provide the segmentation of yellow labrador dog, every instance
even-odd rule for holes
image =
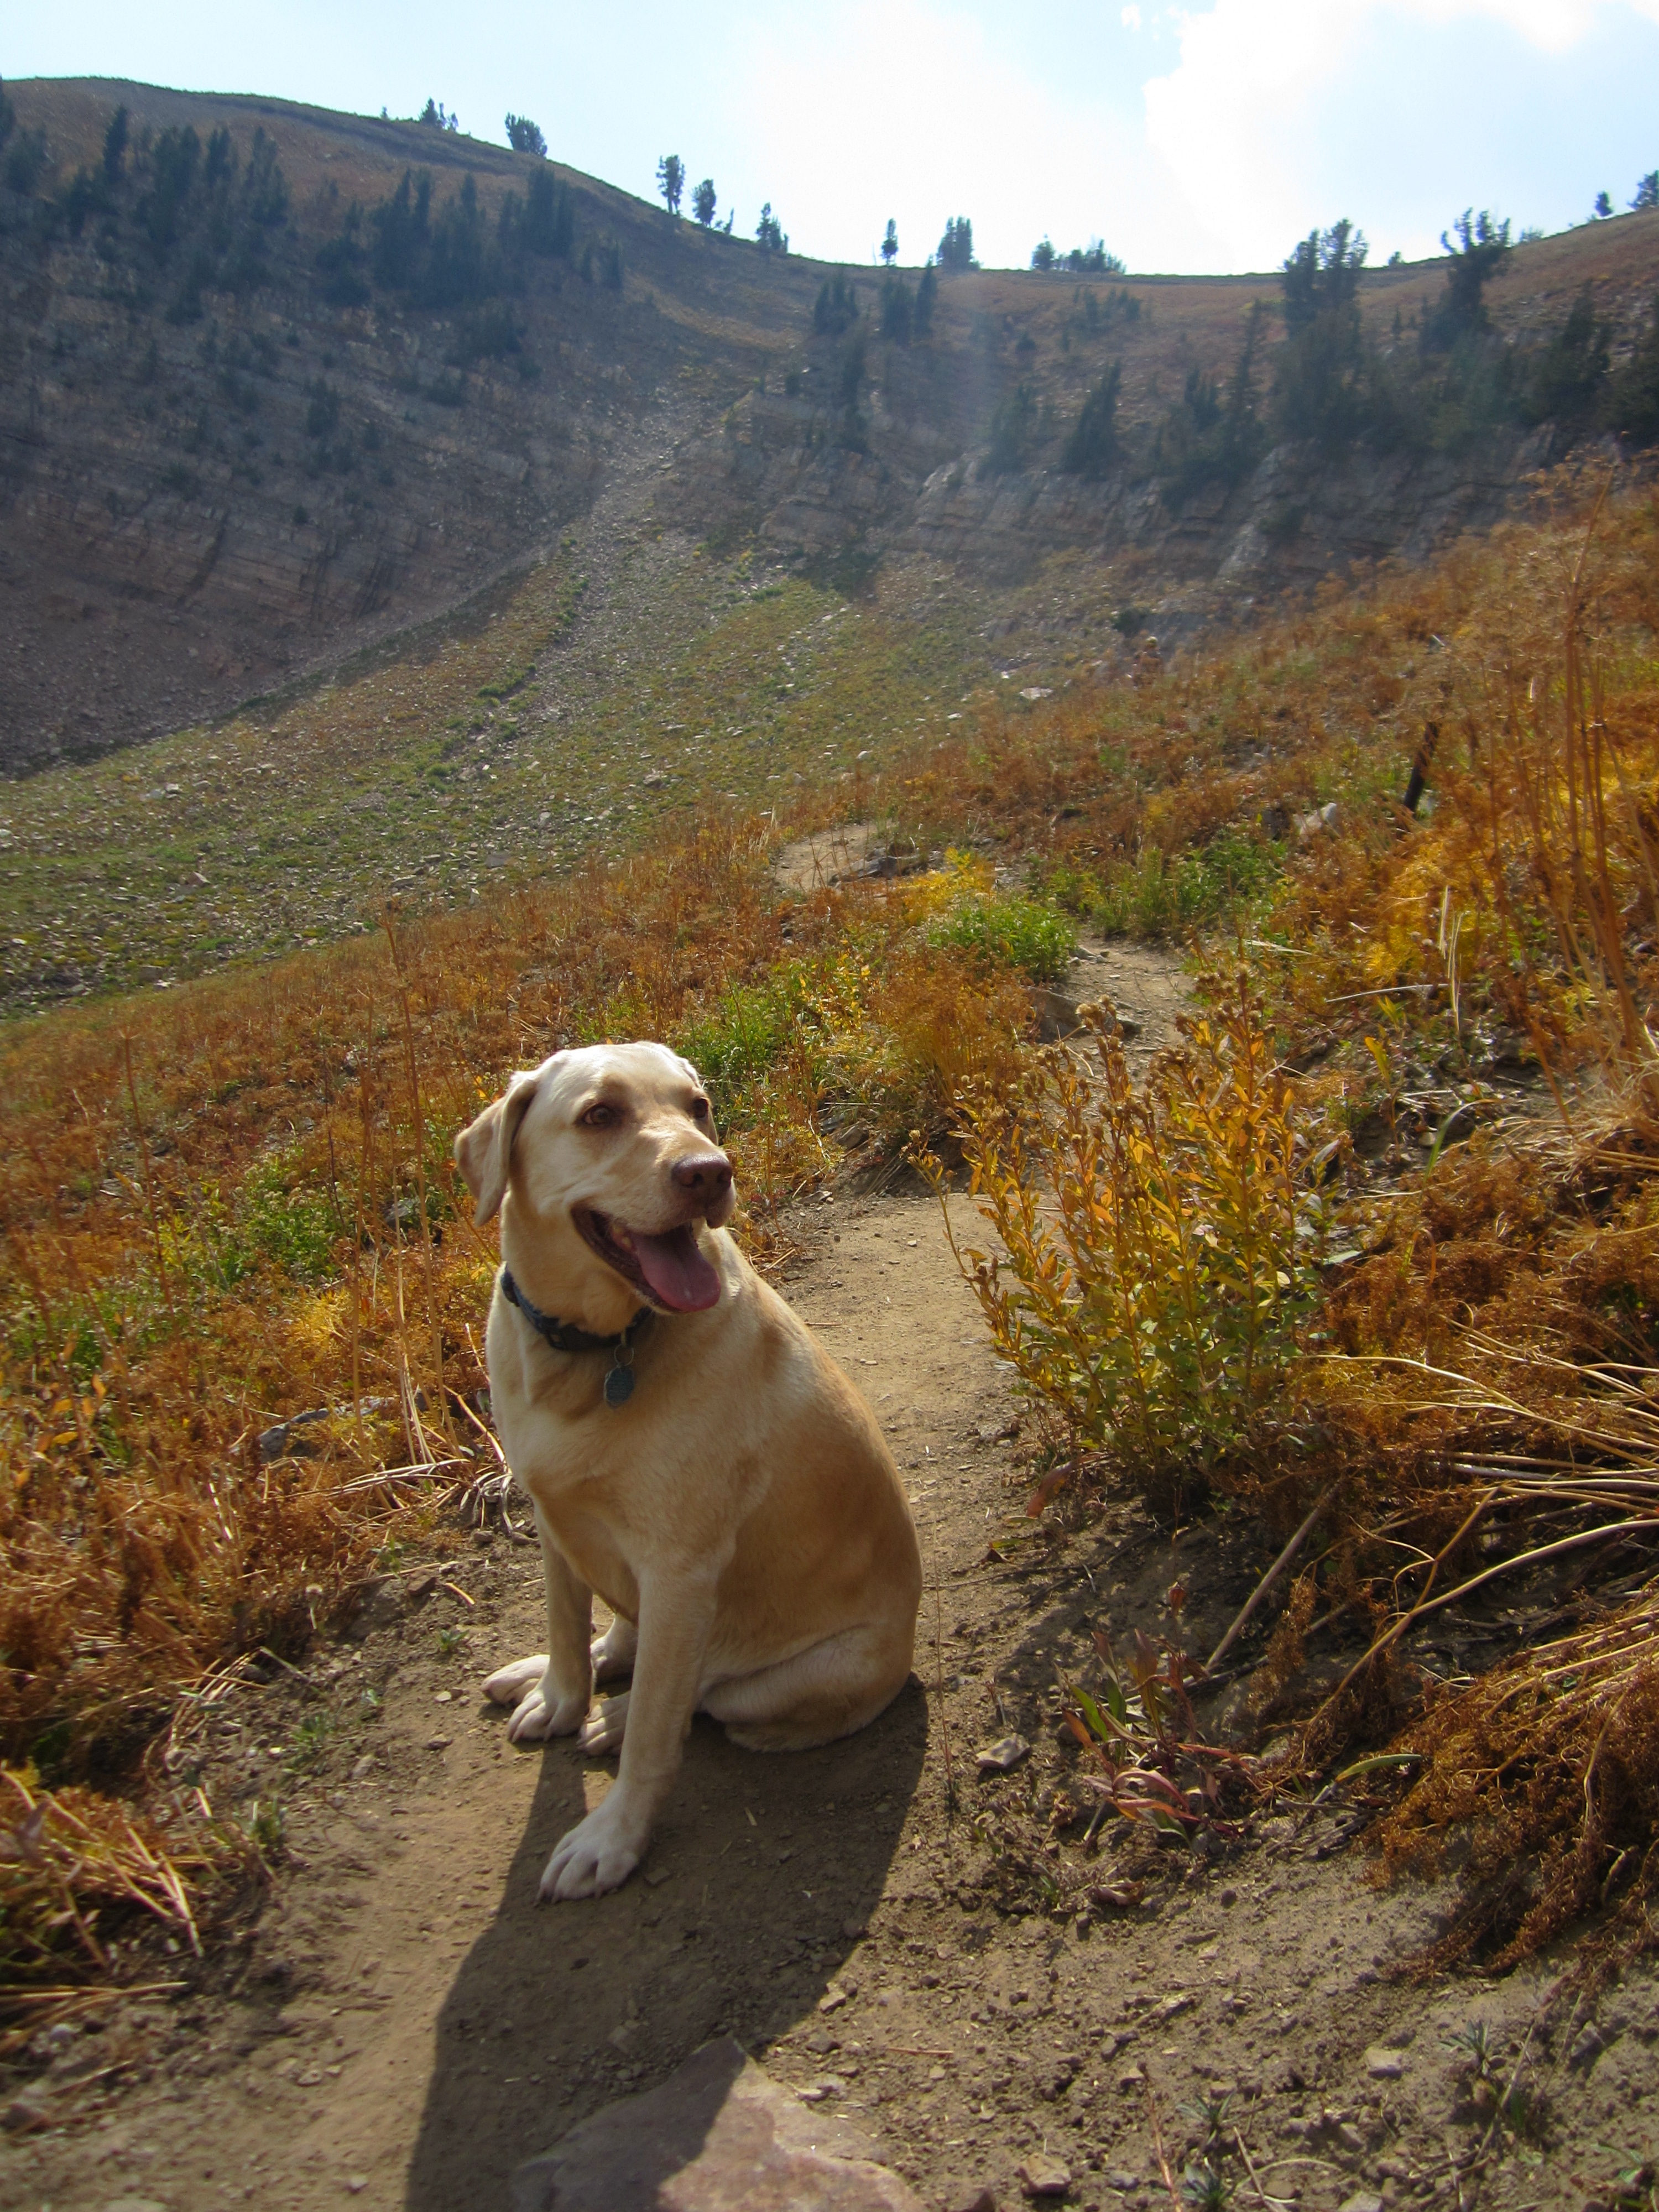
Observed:
[[[532,1503],[544,1553],[550,1650],[501,1668],[483,1685],[490,1698],[515,1705],[507,1729],[515,1741],[574,1733],[592,1753],[622,1746],[618,1779],[599,1807],[559,1842],[541,1878],[544,1899],[593,1896],[622,1885],[638,1863],[677,1771],[693,1711],[708,1712],[753,1749],[809,1748],[856,1730],[880,1714],[908,1678],[921,1587],[919,1546],[896,1470],[867,1406],[788,1307],[756,1275],[722,1226],[733,1206],[732,1165],[714,1139],[710,1107],[694,1067],[659,1043],[568,1049],[523,1074],[455,1140],[455,1156],[484,1224],[501,1210],[502,1259],[486,1333],[492,1407],[508,1464]],[[630,1690],[594,1705],[593,1681],[632,1672]],[[605,1635],[591,1644],[595,1591],[616,1616]]]

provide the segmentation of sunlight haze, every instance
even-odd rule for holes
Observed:
[[[1659,0],[1222,0],[1189,9],[1061,0],[1036,10],[856,0],[808,9],[740,7],[705,18],[652,4],[621,15],[505,3],[474,21],[429,4],[228,10],[177,1],[141,12],[96,1],[15,21],[0,45],[3,76],[127,77],[187,88],[266,93],[331,109],[412,116],[430,95],[459,115],[463,131],[500,143],[508,109],[536,118],[555,158],[649,198],[659,155],[678,152],[691,185],[707,174],[745,235],[768,201],[799,252],[859,263],[872,258],[890,216],[906,264],[923,260],[951,213],[969,214],[985,263],[1021,266],[1045,234],[1063,251],[1098,236],[1134,270],[1231,272],[1276,267],[1297,237],[1346,213],[1367,232],[1374,258],[1431,254],[1449,219],[1471,204],[1552,231],[1587,218],[1600,190],[1620,210],[1659,155],[1651,93],[1659,78]]]

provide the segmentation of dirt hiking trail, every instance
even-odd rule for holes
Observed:
[[[823,1751],[770,1759],[738,1750],[702,1719],[644,1868],[602,1900],[538,1908],[535,1884],[552,1843],[608,1789],[615,1762],[584,1760],[566,1741],[517,1752],[477,1686],[494,1665],[543,1644],[538,1554],[496,1528],[381,1582],[348,1638],[217,1707],[201,1780],[215,1803],[246,1812],[301,1741],[319,1747],[284,1796],[288,1857],[258,1923],[178,1996],[128,1999],[94,2033],[68,2029],[28,2111],[0,2136],[0,2204],[20,2212],[507,2212],[513,2171],[608,2100],[658,2082],[712,2037],[730,2033],[781,2083],[848,2117],[932,2210],[1024,2202],[1018,2169],[1042,2152],[1070,2177],[1058,2201],[1082,2208],[1169,2207],[1152,2118],[1177,2181],[1217,2128],[1240,2206],[1613,2207],[1615,2178],[1659,2157],[1656,1979],[1642,1969],[1586,2007],[1552,1995],[1569,1960],[1546,1960],[1502,1982],[1395,1980],[1388,1971],[1433,1937],[1444,1896],[1420,1887],[1374,1889],[1340,1794],[1312,1814],[1276,1814],[1216,1855],[1112,1844],[1098,1854],[1095,1906],[1063,1921],[1041,1910],[1044,1820],[1076,1756],[1060,1725],[1056,1671],[1083,1666],[1092,1627],[1167,1635],[1207,1652],[1272,1555],[1261,1530],[1216,1519],[1171,1535],[1126,1501],[1075,1534],[1024,1522],[1013,1404],[930,1200],[833,1196],[799,1209],[781,1288],[871,1398],[914,1499],[927,1577],[914,1680],[876,1725]],[[1078,997],[1111,991],[1144,1053],[1162,1036],[1176,991],[1168,960],[1115,951],[1079,969]],[[1537,2120],[1529,2140],[1497,2124],[1460,2036],[1480,2020],[1499,2086],[1522,2065]],[[975,1753],[1016,1731],[1034,1747],[1013,1772],[979,1776]],[[992,1847],[1020,1834],[1035,1839],[1023,1866]],[[1000,1559],[987,1546],[1018,1523],[1031,1533]],[[1178,1624],[1164,1603],[1177,1580],[1188,1594]]]

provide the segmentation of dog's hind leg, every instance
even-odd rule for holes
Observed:
[[[549,1652],[514,1662],[486,1679],[484,1693],[500,1704],[518,1698],[507,1730],[510,1741],[532,1741],[574,1732],[585,1718],[592,1696],[592,1675],[589,1646],[592,1624],[592,1592],[574,1575],[541,1524],[538,1512],[549,1613]]]
[[[637,1625],[617,1613],[606,1631],[592,1643],[591,1655],[594,1682],[600,1683],[632,1672],[638,1643]]]
[[[840,1632],[774,1666],[718,1684],[701,1700],[701,1710],[726,1725],[730,1739],[741,1747],[757,1751],[808,1749],[851,1734],[873,1720],[896,1696],[910,1671],[911,1640],[884,1626],[866,1625]]]
[[[577,1735],[577,1747],[588,1756],[602,1756],[618,1747],[623,1741],[630,1692],[625,1692],[612,1697],[596,1700]]]

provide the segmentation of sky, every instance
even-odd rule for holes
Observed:
[[[556,0],[495,0],[478,15],[449,0],[62,0],[57,7],[13,8],[0,26],[0,76],[121,76],[191,89],[260,92],[337,110],[411,115],[435,97],[476,137],[501,143],[508,110],[536,119],[555,158],[648,198],[659,155],[679,154],[691,183],[708,176],[745,234],[769,202],[798,252],[866,263],[893,219],[903,264],[922,261],[952,214],[969,216],[986,265],[1023,265],[1045,234],[1061,250],[1099,238],[1135,272],[1274,270],[1298,238],[1346,215],[1364,229],[1374,260],[1429,256],[1453,217],[1470,205],[1550,232],[1587,219],[1601,190],[1622,210],[1659,155],[1659,0],[1203,0],[1184,8],[1120,0],[742,0],[704,9],[638,0],[615,11]]]

